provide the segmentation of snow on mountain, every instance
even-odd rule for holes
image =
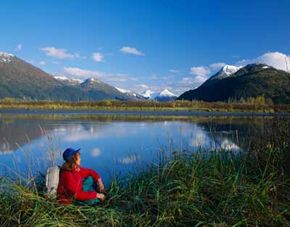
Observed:
[[[167,101],[172,101],[176,99],[177,97],[176,95],[171,92],[167,89],[165,89],[159,93],[154,99],[158,101],[164,102]]]
[[[140,94],[147,99],[152,99],[153,98],[153,94],[154,94],[156,93],[150,90],[147,90],[142,93]]]
[[[176,95],[171,92],[167,89],[164,89],[164,90],[160,92],[159,96],[166,97],[176,97]]]
[[[117,90],[124,94],[126,94],[130,96],[133,96],[137,99],[142,99],[146,98],[141,95],[137,93],[130,90],[123,89],[118,87],[115,87]]]
[[[124,89],[116,87],[115,88],[122,93],[132,95],[136,97],[138,95],[136,93],[129,90]]]
[[[231,65],[225,65],[222,69],[223,72],[227,75],[228,75],[228,76],[233,74],[237,72],[241,67],[239,67]]]
[[[115,88],[122,93],[131,93],[132,91],[124,89],[117,87]]]
[[[223,66],[221,70],[217,72],[213,77],[212,75],[212,79],[222,79],[227,77],[235,73],[240,69],[243,67],[240,67],[232,65],[226,65],[224,66]]]
[[[177,96],[171,92],[167,89],[165,89],[160,92],[161,93],[154,92],[151,90],[147,90],[140,94],[147,99],[155,100],[160,101],[169,101],[174,100]]]
[[[13,57],[16,57],[12,54],[7,53],[3,52],[0,52],[0,62],[7,63],[11,62]]]
[[[100,81],[95,78],[89,78],[85,80],[84,83],[91,83],[89,84],[98,83],[102,83]]]

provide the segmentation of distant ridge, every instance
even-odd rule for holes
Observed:
[[[265,97],[265,99],[271,100],[275,103],[284,104],[290,104],[290,73],[280,70],[264,64],[250,64],[242,68],[228,67],[223,67],[218,73],[214,75],[197,88],[186,92],[179,96],[177,100],[189,100],[218,101],[238,100],[261,96]]]
[[[177,97],[176,95],[171,92],[167,89],[165,89],[159,93],[155,98],[156,101],[164,102],[169,101],[174,101]]]
[[[154,92],[150,90],[148,90],[144,91],[141,95],[147,99],[149,100],[153,100],[161,102],[174,101],[177,97],[176,95],[171,92],[167,89],[165,89],[160,92]]]
[[[90,78],[83,82],[80,81],[67,79],[63,77],[54,77],[32,65],[11,54],[0,52],[0,99],[7,98],[13,98],[25,100],[40,100],[63,101],[82,101],[86,100],[90,101],[107,99],[128,100],[134,100],[138,98],[122,93],[112,86],[93,78]]]

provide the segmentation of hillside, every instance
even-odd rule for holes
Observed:
[[[38,68],[22,60],[13,55],[1,52],[0,55],[0,99],[7,98],[13,98],[27,100],[42,100],[65,101],[79,101],[86,100],[90,101],[95,100],[111,99],[126,100],[131,100],[135,98],[133,97],[122,93],[112,86],[95,79],[89,79],[81,83],[80,83],[57,79]]]
[[[185,92],[177,99],[182,100],[188,100],[217,101],[222,101],[246,99],[252,97],[263,96],[267,99],[271,99],[274,103],[285,104],[290,104],[290,73],[262,64],[251,64],[237,70],[237,71],[232,74],[225,75],[224,68],[207,80],[201,86],[196,89]]]

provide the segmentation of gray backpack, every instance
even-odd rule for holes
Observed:
[[[46,174],[46,187],[47,191],[46,193],[48,197],[56,197],[58,185],[59,183],[59,176],[60,168],[58,166],[48,167]]]

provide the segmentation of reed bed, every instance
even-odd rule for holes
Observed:
[[[271,103],[250,101],[248,102],[235,101],[221,102],[207,102],[194,100],[192,101],[185,101],[181,100],[166,102],[161,102],[148,100],[142,101],[126,101],[114,100],[92,101],[69,102],[67,101],[28,101],[9,99],[0,100],[0,109],[4,110],[7,109],[11,110],[15,109],[32,110],[110,110],[133,111],[166,111],[170,110],[175,111],[196,111],[219,112],[262,112],[266,113],[283,112],[290,112],[290,104],[275,104]]]
[[[273,126],[278,132],[268,134],[268,130],[260,138],[256,138],[255,143],[251,144],[248,152],[235,153],[223,150],[200,150],[194,153],[190,153],[186,151],[174,151],[169,157],[161,153],[156,163],[152,163],[147,170],[130,175],[122,179],[113,179],[107,191],[107,201],[97,206],[77,206],[73,205],[65,206],[59,205],[55,199],[47,198],[44,193],[43,178],[39,177],[29,179],[21,182],[1,177],[0,182],[0,226],[7,226],[290,226],[290,169],[289,164],[290,156],[289,125],[283,122]]]

